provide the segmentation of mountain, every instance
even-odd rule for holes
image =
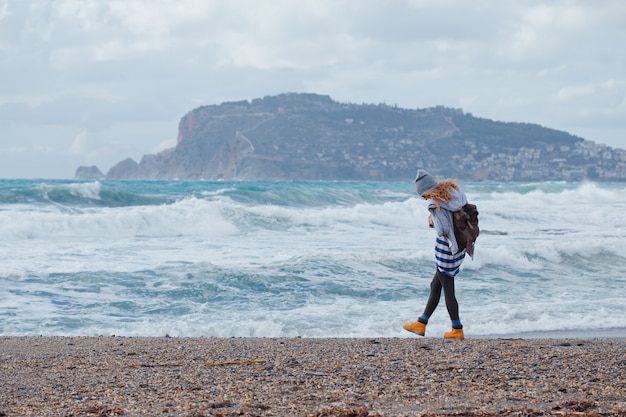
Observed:
[[[440,106],[424,109],[407,109],[386,105],[339,103],[324,95],[289,93],[246,101],[228,102],[196,108],[185,115],[180,122],[176,146],[156,154],[146,155],[138,163],[131,159],[123,160],[110,169],[103,178],[110,179],[304,180],[411,180],[418,168],[423,168],[440,177],[452,177],[462,180],[577,180],[585,178],[604,180],[626,180],[626,151],[596,144],[565,132],[527,123],[506,123],[476,117],[461,110]],[[97,167],[80,167],[77,173],[97,175]]]

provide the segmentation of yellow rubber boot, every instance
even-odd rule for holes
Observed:
[[[424,337],[426,329],[426,324],[417,321],[414,322],[409,324],[404,324],[403,327],[406,330]]]
[[[449,339],[464,339],[464,333],[463,329],[457,329],[453,328],[450,332],[445,332],[444,334],[444,338]]]

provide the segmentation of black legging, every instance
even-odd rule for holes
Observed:
[[[446,275],[437,270],[431,282],[430,289],[430,294],[425,309],[424,314],[429,317],[430,317],[437,307],[440,300],[442,288],[443,288],[446,306],[450,316],[451,320],[459,320],[458,302],[455,296],[455,292],[454,277],[452,276]]]

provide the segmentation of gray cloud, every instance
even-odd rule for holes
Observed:
[[[72,177],[77,164],[96,164],[105,171],[118,160],[154,152],[175,139],[178,120],[188,111],[200,105],[260,97],[285,92],[311,92],[327,94],[339,101],[385,103],[412,108],[446,105],[497,120],[532,122],[563,130],[611,146],[626,147],[626,72],[623,46],[626,40],[626,3],[619,0],[582,1],[446,0],[305,0],[301,1],[281,0],[129,0],[125,1],[79,0],[0,0],[0,177]]]

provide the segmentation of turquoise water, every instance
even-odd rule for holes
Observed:
[[[100,181],[0,180],[0,284],[0,335],[53,335],[208,336],[412,337],[400,327],[420,315],[434,270],[433,249],[435,236],[426,223],[426,202],[414,193],[413,183],[306,182]],[[624,184],[525,183],[461,183],[469,198],[480,210],[481,231],[474,260],[467,258],[456,282],[462,320],[468,336],[536,334],[625,334],[626,323],[626,261],[622,247],[626,233],[626,193]],[[443,300],[429,323],[429,336],[438,337],[450,326]]]

